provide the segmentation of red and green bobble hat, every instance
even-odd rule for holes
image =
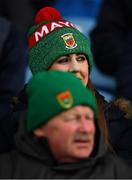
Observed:
[[[69,54],[78,53],[82,53],[86,55],[89,65],[90,72],[91,70],[93,62],[93,59],[90,46],[90,42],[88,38],[83,34],[70,22],[66,20],[63,20],[61,14],[55,8],[51,7],[45,7],[41,9],[40,9],[35,18],[35,24],[29,31],[28,39],[29,55],[29,66],[33,74],[44,70],[48,70],[48,69],[56,59],[62,56]]]

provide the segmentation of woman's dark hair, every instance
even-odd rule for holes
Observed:
[[[112,147],[110,143],[108,130],[106,122],[106,119],[104,113],[105,108],[107,103],[102,95],[100,95],[98,91],[96,89],[92,83],[90,79],[89,78],[87,86],[93,93],[96,99],[97,104],[98,108],[98,114],[97,118],[99,127],[102,134],[102,136],[107,147],[112,150]]]

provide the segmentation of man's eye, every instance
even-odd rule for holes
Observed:
[[[59,64],[67,63],[68,62],[68,58],[62,58],[64,59],[60,59],[56,62]]]
[[[67,122],[71,122],[76,120],[76,117],[67,117],[69,118],[65,118],[66,123]]]
[[[86,120],[91,121],[95,120],[94,119],[93,117],[87,116],[86,115]]]

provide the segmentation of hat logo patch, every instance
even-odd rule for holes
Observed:
[[[66,109],[71,108],[73,104],[73,99],[71,94],[70,91],[65,91],[60,93],[56,96],[57,100],[62,107]]]
[[[66,48],[71,49],[75,48],[76,46],[77,48],[77,45],[73,36],[73,33],[67,33],[61,36],[63,39],[66,46]]]

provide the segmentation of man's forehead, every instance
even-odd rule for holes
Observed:
[[[80,114],[80,115],[85,113],[90,114],[88,113],[92,114],[91,113],[93,114],[93,111],[90,107],[82,105],[77,105],[79,106],[76,106],[66,111],[64,111],[64,114],[68,114],[66,115],[71,114]]]

